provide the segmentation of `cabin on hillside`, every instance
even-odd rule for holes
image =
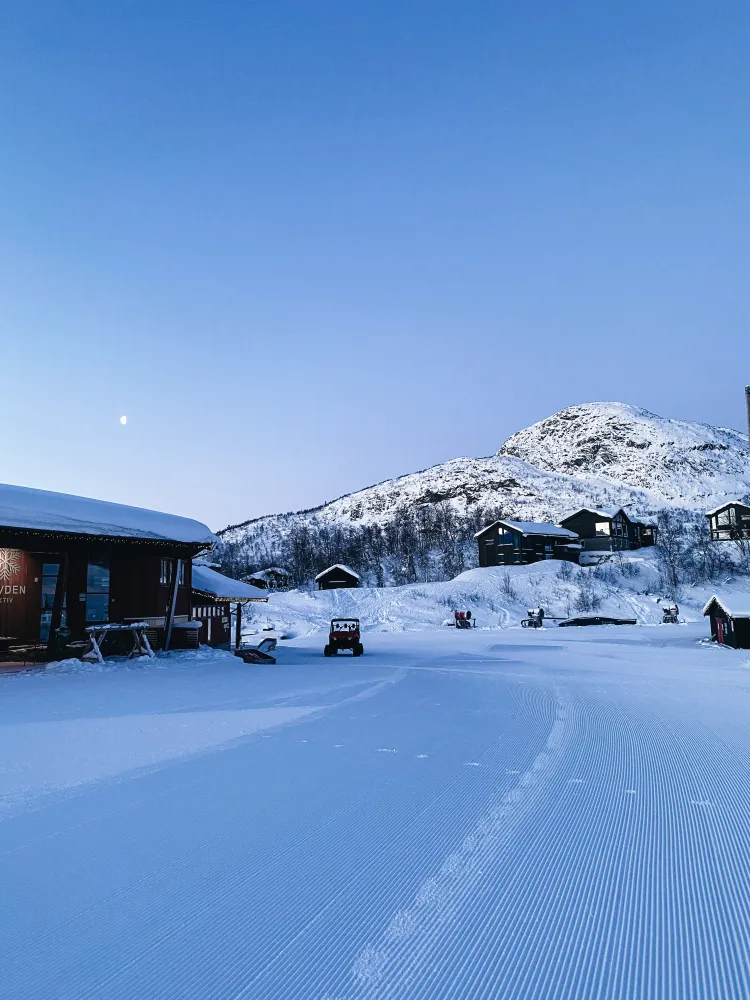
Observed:
[[[704,514],[708,520],[711,539],[715,541],[750,539],[750,507],[737,500],[728,501]]]
[[[658,527],[655,522],[647,521],[640,521],[632,520],[631,522],[635,531],[637,544],[632,547],[636,548],[653,546],[657,544],[658,538]]]
[[[292,575],[289,571],[279,567],[269,567],[269,568],[250,574],[244,578],[247,583],[259,589],[278,590],[286,589],[291,585],[292,579]]]
[[[750,648],[750,610],[730,609],[726,602],[715,595],[707,603],[703,610],[703,616],[710,616],[712,638],[718,643],[744,649]]]
[[[248,603],[268,604],[268,595],[247,583],[230,578],[204,565],[193,564],[192,577],[192,619],[201,623],[199,643],[215,647],[229,649],[231,644],[231,605],[235,604],[235,645],[238,649],[241,644],[242,618],[242,607]]]
[[[574,562],[579,560],[580,548],[578,536],[575,532],[551,523],[498,520],[475,534],[478,546],[479,566],[483,567],[526,564],[548,559],[562,559]]]
[[[88,627],[120,623],[147,622],[151,645],[179,648],[182,642],[193,644],[195,629],[173,629],[188,622],[191,607],[192,559],[217,541],[207,526],[191,519],[98,500],[9,485],[0,485],[0,660],[30,662],[77,654],[86,643]],[[113,630],[107,646],[116,653],[118,637]],[[132,636],[122,633],[123,642],[132,641]]]
[[[573,531],[579,536],[583,552],[605,552],[622,551],[641,547],[641,532],[635,525],[641,525],[650,529],[649,534],[655,541],[655,529],[653,525],[646,526],[643,522],[633,522],[623,508],[604,509],[582,508],[562,519],[560,525]]]
[[[360,576],[350,568],[342,564],[336,564],[320,572],[315,578],[319,590],[324,590],[346,588],[357,588],[360,584]]]

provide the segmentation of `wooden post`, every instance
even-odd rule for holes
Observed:
[[[236,608],[235,644],[235,648],[239,649],[241,645],[242,619],[242,604],[238,601]]]
[[[65,600],[67,585],[69,558],[67,553],[62,556],[58,568],[53,605],[47,644],[47,657],[54,656],[56,636],[61,624],[63,607]]]
[[[165,619],[165,636],[164,649],[169,650],[171,642],[172,629],[173,625],[181,563],[181,559],[177,558],[172,561],[172,577],[167,609]]]
[[[747,418],[748,426],[749,442],[750,445],[750,386],[745,386],[745,395]]]

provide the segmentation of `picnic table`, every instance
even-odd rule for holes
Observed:
[[[92,658],[103,664],[102,646],[108,635],[130,632],[133,637],[133,646],[131,652],[128,654],[130,658],[140,656],[154,657],[155,655],[149,643],[146,632],[149,626],[146,622],[122,623],[93,625],[86,628],[89,640],[89,645],[81,659]]]

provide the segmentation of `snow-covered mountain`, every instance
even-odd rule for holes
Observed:
[[[267,516],[219,531],[225,543],[262,545],[271,559],[293,527],[327,528],[385,527],[407,512],[447,506],[462,521],[485,512],[523,520],[556,520],[582,505],[610,506],[625,505],[638,516],[649,516],[670,505],[699,513],[726,499],[750,494],[750,455],[747,438],[736,430],[660,417],[634,405],[604,402],[571,406],[511,436],[495,455],[485,458],[460,458],[363,489],[309,511]]]
[[[660,501],[701,509],[712,506],[728,495],[745,494],[750,486],[750,455],[747,438],[736,430],[699,423],[663,418],[642,408],[622,403],[591,403],[570,407],[511,436],[497,454],[518,457],[546,471],[573,475],[587,481],[599,479],[647,491]]]

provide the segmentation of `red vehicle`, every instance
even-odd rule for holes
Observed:
[[[360,623],[358,618],[340,618],[331,620],[328,644],[324,647],[324,655],[328,657],[337,654],[340,649],[349,649],[355,657],[363,654],[363,646],[360,640]]]

